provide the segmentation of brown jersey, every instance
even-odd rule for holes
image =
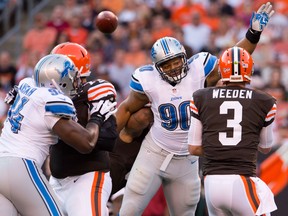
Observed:
[[[202,141],[203,155],[204,153],[203,172],[204,175],[213,174],[235,174],[251,176],[256,176],[256,165],[258,146],[260,139],[260,133],[263,127],[270,125],[273,122],[276,108],[276,100],[269,95],[263,92],[246,88],[234,86],[224,87],[216,87],[203,89],[196,91],[193,95],[192,103],[194,103],[196,110],[192,110],[191,115],[201,121],[203,126]]]
[[[68,176],[73,176],[85,174],[85,173],[95,171],[102,171],[106,172],[110,170],[109,151],[112,151],[118,134],[116,128],[116,119],[114,116],[110,116],[103,124],[100,128],[99,136],[95,147],[91,153],[87,154],[82,154],[77,151],[73,148],[66,144],[61,140],[55,145],[51,146],[50,151],[50,165],[51,173],[54,177],[59,178],[64,178]],[[83,87],[82,91],[76,96],[72,99],[77,112],[78,123],[85,127],[88,121],[88,112],[89,108],[88,103],[88,90],[96,86],[100,83],[103,83],[103,80],[98,80],[86,83]]]

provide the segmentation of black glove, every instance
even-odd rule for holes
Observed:
[[[102,100],[98,101],[93,101],[89,102],[90,108],[90,117],[89,122],[93,122],[99,125],[100,126],[113,114],[117,111],[116,104],[117,106],[117,102],[112,102],[109,100]]]
[[[11,105],[13,104],[18,93],[18,87],[16,84],[6,95],[5,99],[4,100],[5,103]]]

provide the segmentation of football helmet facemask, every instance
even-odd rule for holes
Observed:
[[[235,46],[226,50],[222,55],[219,60],[219,72],[221,76],[223,82],[246,82],[250,83],[254,70],[253,69],[253,64],[254,66],[253,60],[251,56],[245,49],[238,47]]]
[[[176,39],[172,37],[163,37],[155,42],[151,50],[151,57],[154,64],[162,79],[166,81],[171,84],[175,84],[180,83],[183,78],[187,75],[188,68],[186,52],[182,44]]]
[[[55,88],[62,92],[69,97],[73,97],[76,93],[81,83],[80,77],[78,71],[73,62],[70,58],[64,55],[58,54],[49,54],[39,60],[34,69],[33,79],[34,79],[37,87]]]
[[[62,54],[68,56],[74,63],[80,73],[80,77],[86,77],[90,76],[91,72],[90,69],[91,63],[90,56],[87,50],[82,46],[76,43],[69,42],[65,42],[60,44],[59,44],[52,49],[51,54]]]

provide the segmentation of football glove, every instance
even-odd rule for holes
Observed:
[[[109,100],[102,100],[98,101],[93,101],[89,102],[90,108],[90,119],[89,121],[93,122],[99,125],[100,126],[112,115],[117,112],[116,104],[117,106],[117,102],[112,102]]]
[[[257,12],[253,12],[252,16],[250,19],[250,27],[252,30],[262,32],[264,28],[265,28],[268,23],[269,20],[275,12],[272,8],[272,6],[270,2],[266,2],[268,3],[262,5],[258,10]]]
[[[6,104],[11,105],[13,104],[15,100],[18,93],[18,87],[16,84],[6,95],[4,101]]]

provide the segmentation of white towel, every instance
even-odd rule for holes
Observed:
[[[251,178],[255,184],[256,188],[256,192],[260,201],[260,204],[256,212],[256,215],[261,215],[267,213],[273,212],[273,211],[277,210],[277,207],[274,200],[274,195],[270,189],[266,184],[266,183],[261,180],[260,178],[256,177],[251,177]]]

